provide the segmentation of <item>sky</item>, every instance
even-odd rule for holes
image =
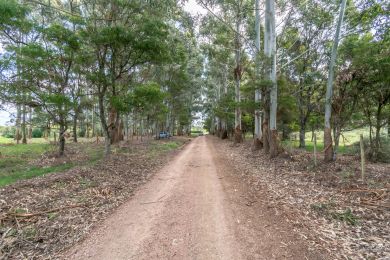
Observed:
[[[207,13],[207,10],[202,7],[201,6],[197,4],[195,0],[189,0],[184,6],[184,10],[192,14],[192,15],[196,15],[201,14],[203,15]]]
[[[6,126],[6,122],[9,121],[9,113],[4,111],[0,111],[0,125],[4,126],[5,124]]]
[[[184,10],[192,14],[193,15],[205,15],[207,12],[208,11],[196,3],[196,0],[189,0],[184,6]],[[0,110],[0,126],[9,125],[11,124],[9,122],[10,118],[10,114],[9,112]],[[2,51],[2,47],[0,43],[0,52]]]

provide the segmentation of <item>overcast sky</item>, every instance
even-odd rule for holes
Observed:
[[[201,14],[205,14],[208,12],[204,8],[197,4],[195,0],[189,0],[186,4],[185,3],[184,10],[194,15]]]

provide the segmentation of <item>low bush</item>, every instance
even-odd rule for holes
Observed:
[[[42,129],[38,128],[34,128],[32,131],[32,137],[35,138],[41,138],[43,136],[43,132]]]

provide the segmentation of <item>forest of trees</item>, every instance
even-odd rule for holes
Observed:
[[[283,149],[280,142],[289,138],[290,133],[299,131],[299,148],[305,148],[305,132],[324,131],[324,161],[335,161],[342,132],[365,127],[369,128],[367,135],[369,148],[368,155],[371,160],[384,160],[388,144],[386,136],[390,136],[390,59],[389,6],[383,1],[326,1],[282,1],[277,3],[273,0],[259,1],[226,1],[197,1],[210,12],[202,21],[200,33],[206,40],[201,45],[206,61],[206,107],[208,114],[207,124],[210,131],[224,139],[229,135],[235,135],[235,142],[242,141],[242,132],[252,132],[254,137],[254,149],[262,148],[274,158]],[[383,134],[387,127],[387,134]]]
[[[25,143],[32,137],[33,129],[40,128],[46,136],[52,131],[57,132],[60,156],[65,152],[65,136],[70,133],[74,142],[80,137],[105,136],[105,156],[109,155],[111,146],[132,134],[155,135],[161,130],[179,135],[190,134],[193,121],[200,112],[206,116],[205,125],[209,132],[223,138],[231,138],[237,143],[241,143],[246,132],[253,133],[255,149],[262,149],[273,158],[282,151],[281,141],[289,138],[290,133],[299,131],[299,146],[304,149],[306,132],[324,130],[324,160],[335,161],[342,132],[368,126],[369,154],[373,160],[381,160],[385,152],[384,128],[390,136],[390,56],[389,5],[384,1],[367,0],[339,1],[317,0],[313,1],[235,0],[197,0],[198,4],[209,12],[203,17],[192,16],[182,8],[186,1],[166,0],[135,1],[111,0],[0,0],[1,75],[0,84],[0,110],[14,108],[15,141]]]
[[[64,154],[65,138],[67,131],[72,133],[73,141],[77,143],[77,136],[89,136],[101,135],[105,136],[105,155],[110,154],[110,145],[122,141],[125,135],[136,134],[151,134],[164,130],[181,134],[185,132],[189,133],[193,114],[200,97],[200,81],[202,61],[195,39],[192,18],[179,7],[175,1],[107,1],[103,0],[31,1],[1,0],[0,5],[0,22],[2,46],[0,99],[3,105],[11,105],[16,108],[15,123],[16,129],[15,138],[25,143],[27,138],[31,137],[33,127],[42,128],[46,136],[52,130],[58,131],[59,153]]]

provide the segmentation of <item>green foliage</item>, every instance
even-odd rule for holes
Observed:
[[[72,167],[72,164],[63,164],[61,165],[43,168],[41,167],[31,167],[26,170],[27,169],[24,169],[20,171],[13,171],[12,173],[5,175],[1,176],[0,181],[0,187],[6,185],[11,184],[19,180],[26,179],[34,178],[35,177],[40,176],[51,173],[60,172],[68,169]]]
[[[345,222],[350,225],[356,225],[360,222],[357,220],[359,220],[357,216],[353,214],[350,208],[348,208],[344,211],[340,211],[332,212],[331,215],[333,218],[341,221]]]
[[[1,135],[2,136],[6,138],[13,138],[15,137],[15,133],[16,129],[13,127],[5,127],[3,130],[2,128]]]
[[[35,138],[41,138],[43,136],[43,132],[42,129],[38,128],[34,128],[32,131],[32,137]]]
[[[354,226],[358,224],[359,222],[359,218],[354,214],[350,208],[348,208],[345,210],[335,210],[336,204],[332,201],[328,202],[326,202],[311,204],[310,206],[312,210],[313,210],[319,214],[324,216],[330,219],[338,220]]]
[[[87,129],[83,128],[79,130],[78,133],[77,133],[79,137],[85,137],[86,135],[86,130]]]
[[[152,82],[145,84],[139,85],[135,87],[130,98],[130,103],[132,107],[138,110],[146,110],[155,108],[157,106],[163,106],[162,101],[163,101],[166,94],[161,91],[161,87],[156,83]]]
[[[170,141],[172,140],[167,141],[157,140],[159,141],[154,141],[149,150],[148,153],[151,158],[153,158],[161,154],[166,153],[170,151],[174,150],[180,147],[184,142],[184,140],[180,139],[182,140],[178,140]]]
[[[3,30],[11,30],[17,28],[21,28],[25,30],[28,29],[29,25],[30,24],[26,23],[25,18],[29,10],[28,9],[25,5],[21,5],[15,0],[0,0],[0,29]]]

